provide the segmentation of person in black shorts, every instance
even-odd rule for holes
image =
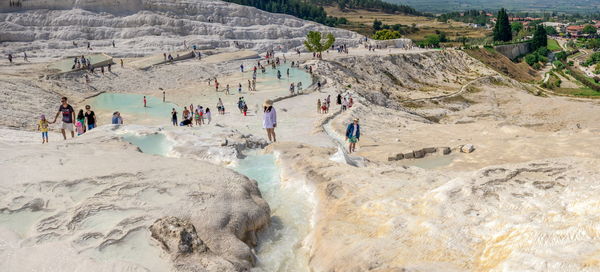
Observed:
[[[71,133],[72,138],[74,138],[74,129],[73,122],[75,119],[75,115],[73,107],[69,105],[66,97],[62,97],[61,100],[61,105],[60,105],[57,113],[53,122],[51,123],[55,123],[59,115],[62,114],[62,123],[61,132],[63,136],[64,140],[68,139],[67,138],[66,135],[65,130],[69,130]]]
[[[87,129],[88,131],[91,130],[96,127],[96,117],[94,111],[92,111],[90,105],[86,105],[85,107],[86,111],[84,115],[86,124],[87,124]]]

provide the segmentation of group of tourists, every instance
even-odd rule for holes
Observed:
[[[173,126],[184,126],[193,127],[194,125],[199,126],[206,124],[210,124],[212,119],[212,115],[209,107],[205,108],[202,106],[197,106],[195,109],[193,104],[190,104],[189,109],[185,106],[181,116],[183,121],[178,122],[177,112],[175,108],[173,108],[171,114],[171,118]]]
[[[328,95],[322,102],[321,99],[318,99],[317,102],[317,113],[325,114],[329,112],[330,105],[331,95]]]
[[[49,122],[43,114],[38,122],[37,128],[42,134],[42,143],[48,143],[48,136],[49,124],[55,124],[60,114],[62,122],[61,129],[60,129],[64,139],[67,140],[66,131],[70,131],[71,137],[75,137],[75,133],[76,131],[78,136],[83,134],[87,131],[91,130],[96,127],[97,122],[95,113],[91,109],[90,105],[85,105],[85,111],[81,108],[76,116],[75,111],[72,106],[68,103],[68,99],[62,96],[60,105],[53,121]]]
[[[341,110],[344,111],[345,111],[350,108],[351,108],[354,103],[353,99],[351,94],[347,93],[343,98],[341,94],[338,94],[337,98],[336,99],[336,103],[341,106]]]

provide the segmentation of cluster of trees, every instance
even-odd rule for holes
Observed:
[[[538,25],[535,30],[534,33],[533,37],[531,41],[531,45],[533,50],[537,50],[539,48],[546,48],[547,46],[547,41],[548,41],[546,29],[542,25]]]
[[[526,63],[530,65],[531,67],[535,69],[539,69],[542,67],[540,63],[544,63],[548,62],[548,60],[547,56],[549,52],[547,48],[545,47],[541,47],[534,51],[533,53],[526,55],[524,59]]]
[[[417,45],[421,47],[434,47],[436,48],[440,46],[440,43],[444,42],[448,42],[447,38],[446,33],[436,30],[436,34],[427,35],[424,40],[420,41],[417,42]]]
[[[292,15],[302,19],[313,21],[330,26],[334,26],[348,23],[347,19],[328,16],[323,7],[317,6],[317,5],[300,0],[226,0],[224,1],[255,7],[262,10],[275,13],[282,13]]]
[[[400,24],[388,25],[379,20],[375,19],[372,26],[375,33],[372,37],[374,39],[381,40],[394,39],[399,38],[403,35],[410,34],[419,31],[415,23],[410,26]]]
[[[463,13],[457,12],[452,12],[443,14],[438,16],[437,20],[442,22],[446,22],[449,20],[457,21],[467,23],[471,23],[481,25],[486,25],[490,21],[487,16],[485,11],[473,10],[468,10]]]
[[[600,62],[600,52],[596,52],[592,54],[582,63],[582,65],[587,67],[588,66],[594,65]]]
[[[541,69],[541,64],[539,63],[544,63],[548,62],[548,57],[549,51],[547,47],[547,42],[548,42],[546,30],[544,26],[538,25],[535,30],[533,37],[530,43],[531,49],[534,50],[533,53],[526,55],[524,59],[526,63],[535,69]]]
[[[311,0],[312,3],[319,5],[337,5],[342,11],[348,8],[353,9],[360,9],[375,10],[384,12],[389,13],[401,13],[415,15],[423,15],[411,7],[406,5],[394,4],[386,2],[379,0]]]
[[[586,48],[587,49],[593,49],[595,50],[600,49],[600,39],[596,38],[592,38],[594,39],[582,39],[582,47]],[[573,42],[573,43],[567,45],[573,46],[571,47],[575,47],[578,45]]]
[[[583,29],[582,30],[583,33],[586,34],[596,34],[597,30],[593,25],[585,25]]]
[[[503,8],[498,12],[496,24],[493,30],[493,40],[496,41],[501,41],[505,42],[513,40],[512,39],[512,30],[506,10]]]
[[[373,34],[371,38],[377,40],[383,40],[396,39],[401,38],[402,35],[397,31],[389,29],[385,29],[377,31]]]

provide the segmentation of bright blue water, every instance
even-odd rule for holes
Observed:
[[[276,165],[274,156],[270,154],[264,155],[251,154],[241,161],[234,170],[252,179],[256,180],[263,198],[268,202],[272,212],[271,223],[267,229],[259,234],[259,244],[256,249],[258,260],[256,271],[309,271],[307,267],[308,261],[306,252],[302,247],[302,239],[307,236],[310,230],[310,215],[312,211],[310,201],[307,196],[310,192],[304,191],[305,187],[296,181],[281,183],[279,169]]]
[[[103,93],[90,99],[89,102],[94,109],[111,112],[119,111],[123,115],[128,115],[132,114],[155,118],[162,118],[169,119],[172,108],[179,109],[177,105],[170,103],[164,103],[161,99],[151,96],[146,96],[147,102],[147,107],[144,107],[143,100],[144,95],[135,94],[113,93]]]
[[[276,85],[280,85],[287,88],[293,81],[296,85],[298,82],[302,82],[302,86],[303,90],[307,89],[312,83],[312,77],[309,73],[302,69],[295,68],[291,68],[290,63],[278,65],[275,70],[270,66],[266,66],[264,75],[259,68],[257,71],[257,89],[259,89],[261,84],[270,85],[268,86]],[[281,78],[279,81],[277,78],[277,70],[281,71]],[[290,69],[290,75],[288,78],[286,73],[287,69]],[[252,75],[252,71],[250,71],[249,76],[251,79]]]
[[[166,156],[171,149],[173,145],[173,143],[167,139],[165,135],[157,133],[157,134],[140,135],[130,134],[123,136],[123,140],[128,142],[137,146],[145,153],[157,155]]]

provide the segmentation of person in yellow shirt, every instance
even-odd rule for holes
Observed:
[[[48,143],[48,130],[49,122],[46,120],[45,115],[41,115],[40,119],[38,123],[38,129],[42,134],[42,144],[47,143]]]

